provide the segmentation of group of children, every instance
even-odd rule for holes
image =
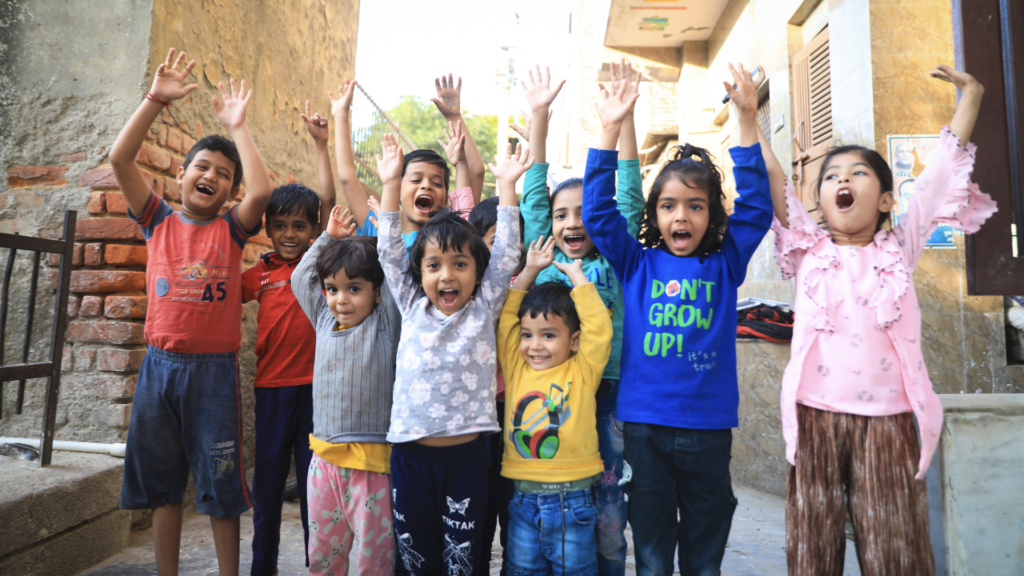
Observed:
[[[147,241],[148,349],[137,384],[128,437],[121,507],[152,510],[159,574],[177,573],[182,510],[191,471],[197,509],[210,516],[221,574],[239,572],[239,515],[254,506],[253,575],[276,574],[284,484],[292,457],[296,462],[310,573],[345,575],[354,545],[359,574],[487,574],[495,525],[500,523],[504,575],[624,575],[628,517],[639,575],[672,574],[676,553],[681,574],[719,574],[735,507],[729,470],[738,403],[734,308],[749,260],[771,227],[784,276],[798,278],[792,359],[782,383],[782,417],[788,456],[787,555],[791,575],[837,574],[842,570],[846,495],[865,574],[933,574],[923,475],[937,442],[942,413],[922,362],[919,313],[910,273],[938,222],[973,233],[996,209],[970,180],[974,148],[967,144],[984,91],[971,76],[940,65],[931,75],[957,84],[962,100],[899,225],[887,223],[894,204],[891,172],[878,153],[856,145],[836,148],[825,158],[818,184],[820,225],[797,198],[756,121],[756,80],[740,65],[725,84],[738,120],[741,145],[731,150],[737,197],[731,215],[725,208],[722,172],[706,150],[688,144],[673,150],[644,199],[633,118],[641,78],[624,61],[600,95],[601,137],[588,156],[585,175],[548,189],[545,144],[550,108],[561,89],[537,68],[522,83],[531,112],[521,133],[530,146],[507,147],[492,165],[498,197],[480,202],[485,165],[460,116],[461,80],[438,79],[436,105],[447,121],[443,157],[429,150],[404,151],[389,134],[377,159],[382,198],[369,197],[356,176],[349,115],[355,82],[346,82],[331,99],[337,166],[348,209],[336,206],[326,118],[306,110],[303,119],[315,143],[321,193],[295,183],[273,189],[244,119],[251,94],[232,80],[212,105],[233,140],[211,135],[196,143],[177,172],[183,200],[178,211],[155,194],[134,162],[161,109],[198,88],[182,85],[195,64],[172,49],[140,106],[111,148],[110,160],[127,202]],[[242,301],[257,300],[256,449],[252,494],[247,488],[241,450],[241,397],[238,373]],[[241,248],[264,224],[275,250],[242,274]],[[245,198],[225,213],[222,205],[236,194],[245,173]],[[517,201],[516,182],[525,175],[522,202]]]

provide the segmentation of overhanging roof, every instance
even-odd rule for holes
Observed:
[[[686,41],[700,41],[708,38],[729,0],[611,0],[604,45],[610,47],[625,46],[648,47],[679,47]]]

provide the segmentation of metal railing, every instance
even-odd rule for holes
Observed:
[[[357,174],[361,182],[380,192],[382,184],[376,169],[375,155],[381,153],[381,144],[385,134],[392,133],[399,139],[406,151],[415,150],[417,146],[387,115],[366,92],[361,85],[357,84],[357,92],[353,99],[351,116],[353,154],[356,164]]]
[[[67,311],[77,211],[67,210],[64,217],[63,236],[61,240],[54,240],[9,234],[0,234],[0,247],[9,249],[0,296],[0,417],[2,417],[3,387],[5,382],[18,381],[15,414],[21,414],[24,402],[26,379],[48,378],[43,405],[43,419],[40,443],[40,466],[48,466],[51,462],[58,392],[60,384],[61,364],[68,318]],[[29,356],[42,253],[60,254],[51,336],[49,362],[29,362]],[[4,364],[4,358],[11,280],[18,251],[31,252],[32,268],[26,315],[25,332],[20,364]]]

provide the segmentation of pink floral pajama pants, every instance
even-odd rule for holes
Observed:
[[[309,531],[308,554],[310,563],[309,573],[330,576],[348,576],[349,556],[354,542],[357,552],[357,570],[360,575],[389,575],[394,573],[395,545],[389,474],[339,467],[313,454],[307,478]]]

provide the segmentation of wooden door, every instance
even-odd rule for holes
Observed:
[[[793,180],[799,196],[807,209],[820,221],[817,209],[816,193],[817,181],[823,159],[833,141],[828,30],[827,26],[794,56],[791,63],[794,133],[794,171]]]

